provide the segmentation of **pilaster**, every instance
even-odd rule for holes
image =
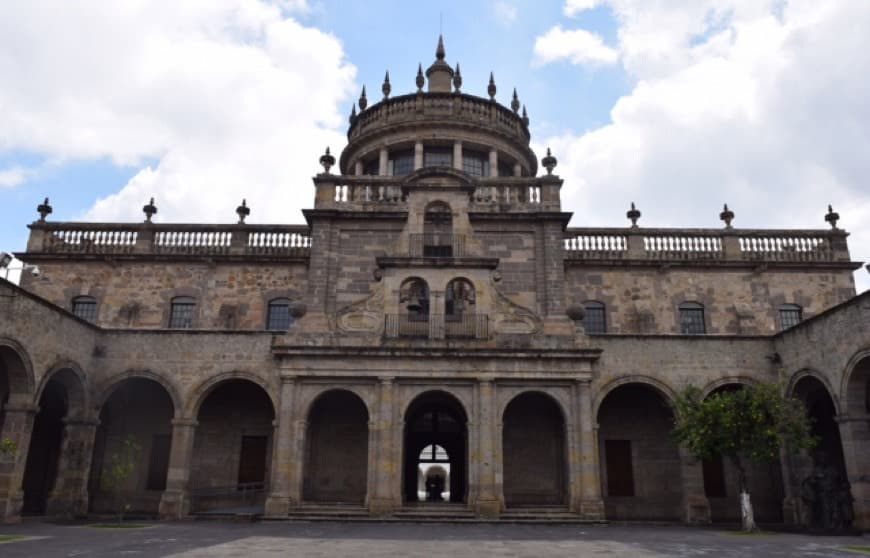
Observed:
[[[393,490],[400,466],[394,459],[393,442],[393,425],[395,394],[393,378],[389,377],[379,378],[377,408],[373,423],[375,447],[375,458],[373,474],[369,476],[371,484],[369,488],[369,510],[375,515],[389,515],[399,504]]]
[[[709,524],[711,520],[711,511],[709,501],[705,494],[704,487],[702,463],[696,459],[684,448],[679,448],[682,485],[682,518],[685,523],[690,525]]]
[[[190,510],[189,480],[195,433],[197,424],[195,420],[187,418],[172,419],[172,435],[166,485],[159,504],[159,514],[162,519],[181,519],[187,516]]]
[[[8,523],[20,521],[20,515],[23,502],[22,482],[28,454],[34,419],[38,408],[34,405],[10,403],[4,407],[5,416],[0,439],[6,439],[12,442],[15,448],[14,454],[4,456],[0,455],[0,519]]]
[[[478,516],[486,518],[497,518],[500,511],[501,505],[496,492],[496,469],[495,440],[496,433],[495,422],[495,389],[494,382],[490,379],[481,379],[478,384],[478,405],[479,415],[476,424],[479,431],[478,436],[479,450],[477,462],[478,474],[478,490],[474,508]]]
[[[98,421],[90,419],[63,419],[65,423],[55,486],[47,501],[47,515],[71,518],[87,515],[89,497],[87,488]]]
[[[853,499],[854,527],[864,530],[870,529],[870,479],[870,435],[870,415],[852,416],[839,415],[835,419],[839,426],[848,480],[851,485],[851,491]]]
[[[601,493],[599,466],[596,449],[595,432],[595,421],[592,410],[591,380],[585,379],[577,382],[577,405],[579,416],[579,430],[578,434],[579,442],[579,454],[575,458],[579,460],[578,475],[580,499],[573,507],[586,519],[599,520],[605,519],[604,505]]]
[[[271,469],[270,492],[265,503],[265,516],[286,516],[291,508],[297,503],[291,498],[290,483],[294,458],[293,421],[294,407],[294,400],[298,381],[296,377],[286,375],[282,380],[278,415],[273,442],[273,449]]]

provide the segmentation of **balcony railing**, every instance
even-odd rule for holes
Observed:
[[[620,261],[693,261],[829,263],[850,261],[846,240],[846,233],[840,230],[726,230],[700,229],[598,229],[572,228],[567,230],[564,241],[565,259],[571,261],[615,260]]]
[[[31,224],[31,237],[28,243],[28,253],[97,255],[171,255],[308,257],[311,244],[308,226],[260,225],[162,224],[67,223],[41,223]]]
[[[485,339],[489,337],[488,322],[488,315],[482,314],[464,313],[456,316],[427,315],[416,315],[402,314],[385,316],[385,336],[389,338],[448,339],[464,338],[469,339]]]
[[[426,233],[422,234],[410,234],[410,257],[443,258],[456,258],[465,256],[465,236],[441,233]]]

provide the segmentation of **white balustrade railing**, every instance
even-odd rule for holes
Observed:
[[[649,258],[689,259],[720,259],[723,255],[721,238],[716,236],[704,236],[666,234],[668,235],[643,235],[644,250]]]
[[[776,261],[829,261],[833,259],[833,251],[826,238],[819,236],[743,236],[739,237],[740,248],[744,259]]]

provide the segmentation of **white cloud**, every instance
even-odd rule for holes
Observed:
[[[14,187],[24,182],[32,172],[31,170],[18,166],[13,166],[6,169],[0,169],[0,188],[7,187]]]
[[[828,202],[842,215],[840,226],[852,232],[849,241],[853,260],[870,260],[870,156],[870,136],[864,123],[870,122],[870,59],[865,55],[869,42],[864,30],[870,26],[870,3],[794,0],[778,7],[779,2],[692,0],[666,5],[640,1],[610,0],[618,22],[620,61],[636,86],[613,106],[610,124],[584,133],[567,131],[544,140],[538,149],[549,145],[560,160],[558,171],[565,180],[563,207],[576,211],[572,225],[613,225],[621,220],[631,200],[643,211],[642,226],[721,226],[717,216],[725,201],[736,212],[735,226],[777,228],[828,228],[823,219]],[[870,288],[870,278],[864,269],[857,271],[858,291]]]
[[[617,63],[618,58],[618,51],[604,44],[601,36],[583,29],[569,30],[564,30],[559,26],[555,26],[542,35],[536,38],[534,46],[534,63],[539,64],[544,64],[563,59],[569,60],[573,64],[602,65]]]
[[[594,8],[602,3],[602,0],[566,0],[563,10],[564,15],[568,17],[573,17],[583,12]]]
[[[494,13],[499,22],[506,26],[510,26],[514,24],[517,19],[518,13],[518,9],[516,5],[506,0],[494,0],[492,7]]]
[[[252,0],[193,0],[181,3],[169,0],[142,3],[86,1],[69,4],[35,0],[0,4],[0,75],[6,76],[0,94],[0,147],[39,152],[54,160],[110,158],[117,164],[139,166],[150,162],[117,193],[97,202],[85,217],[98,220],[141,219],[141,205],[154,195],[163,221],[233,221],[235,208],[244,196],[252,208],[251,221],[300,222],[297,209],[311,201],[311,177],[319,170],[317,159],[327,144],[337,149],[346,142],[338,130],[345,124],[344,105],[354,88],[355,68],[347,62],[338,39],[291,19],[290,12],[308,9],[303,0],[283,0],[276,4]]]

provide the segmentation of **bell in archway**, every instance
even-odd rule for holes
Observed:
[[[419,298],[414,296],[409,298],[406,308],[410,312],[417,313],[421,312],[423,308]]]

